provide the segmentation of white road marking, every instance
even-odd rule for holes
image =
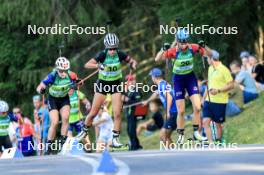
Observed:
[[[257,172],[264,172],[264,166],[259,164],[253,164],[237,163],[234,163],[230,164],[224,164],[217,167],[218,170],[221,171],[240,171]]]
[[[99,163],[97,159],[96,159],[90,158],[86,156],[76,155],[72,155],[69,157],[74,157],[87,163],[87,164],[91,165],[93,170],[92,175],[105,175],[105,173],[101,173],[97,172],[97,168],[99,167]],[[129,175],[130,171],[130,169],[128,165],[124,162],[118,159],[114,158],[113,159],[118,168],[118,172],[117,170],[116,175]],[[98,159],[99,155],[96,155],[96,156]]]
[[[256,146],[252,147],[244,147],[230,148],[212,149],[204,148],[206,149],[182,149],[172,150],[160,151],[156,150],[150,151],[141,151],[140,154],[134,154],[136,153],[130,154],[116,154],[114,155],[118,155],[118,157],[148,157],[165,156],[175,156],[175,155],[171,153],[178,153],[195,152],[231,152],[248,151],[254,151],[263,150],[264,152],[264,147]]]
[[[98,165],[99,167],[99,162],[95,159],[90,158],[85,156],[75,155],[69,155],[69,157],[77,158],[78,159],[82,161],[87,163],[87,164],[91,165],[93,170],[92,175],[98,175],[100,174],[96,172],[97,170]]]
[[[130,171],[130,169],[128,165],[124,162],[115,158],[114,157],[114,161],[119,168],[117,173],[115,174],[118,175],[129,175]]]

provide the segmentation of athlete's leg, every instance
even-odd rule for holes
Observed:
[[[82,142],[84,146],[84,150],[87,152],[92,152],[93,147],[89,138],[89,135],[87,135],[82,141]]]
[[[69,125],[69,121],[70,107],[69,105],[67,105],[63,106],[60,110],[60,113],[62,122],[61,131],[61,136],[65,136],[66,138],[67,134]]]
[[[48,139],[49,141],[53,141],[55,138],[56,134],[56,130],[59,123],[59,114],[58,110],[54,109],[49,112],[50,121],[50,125],[48,133]]]
[[[178,99],[180,100],[176,100],[176,104],[178,112],[177,121],[177,128],[180,129],[184,129],[185,123],[184,119],[185,109],[185,100],[183,99]]]
[[[105,99],[106,98],[104,94],[99,93],[95,93],[92,106],[90,111],[85,120],[83,129],[82,130],[76,137],[77,140],[80,141],[87,136],[88,130],[88,128],[92,126],[93,120],[94,118],[98,113],[100,109],[102,104],[104,103]]]
[[[73,136],[74,125],[73,127],[74,123],[69,123],[68,131],[68,135],[67,133],[68,137],[72,138],[70,137],[74,137]]]
[[[59,111],[57,109],[53,109],[49,112],[50,122],[50,126],[48,131],[48,135],[47,144],[45,150],[46,150],[44,154],[47,155],[51,154],[54,150],[52,150],[52,146],[51,146],[54,142],[56,135],[56,130],[58,126],[59,122]]]
[[[199,140],[200,141],[205,141],[206,139],[204,136],[203,138],[199,131],[199,127],[201,122],[201,114],[200,116],[201,108],[201,102],[200,95],[198,94],[194,94],[190,97],[192,104],[194,113],[193,122],[194,138],[195,139]]]
[[[185,109],[185,100],[183,99],[178,99],[180,100],[176,100],[176,104],[178,112],[177,119],[177,132],[179,135],[177,140],[177,144],[183,144],[184,140],[184,131],[185,123],[184,119]]]
[[[114,131],[116,131],[120,132],[121,128],[121,121],[122,123],[121,116],[122,105],[122,101],[121,97],[122,97],[121,93],[116,93],[112,94],[112,104],[114,104],[113,107],[114,123]]]
[[[194,94],[190,97],[191,103],[192,101],[193,111],[194,111],[193,114],[194,115],[193,118],[193,125],[198,125],[199,127],[200,122],[200,118],[201,104],[200,95],[198,94]]]
[[[120,143],[119,138],[120,133],[121,129],[121,113],[122,105],[122,101],[121,97],[122,97],[121,93],[116,93],[112,94],[112,103],[114,104],[113,107],[114,123],[113,133],[112,146],[115,147],[120,147],[124,145]],[[136,133],[135,134],[136,136]]]
[[[100,109],[102,104],[104,103],[106,96],[103,94],[99,93],[95,93],[91,109],[89,113],[86,118],[85,123],[86,126],[90,127],[92,125],[94,117],[97,115]]]

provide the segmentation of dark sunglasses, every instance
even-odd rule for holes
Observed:
[[[58,70],[59,73],[63,73],[67,72],[67,70]]]
[[[118,49],[116,48],[110,48],[107,50],[112,51],[114,51]]]
[[[182,40],[178,39],[178,42],[181,44],[187,44],[187,40],[185,39]]]

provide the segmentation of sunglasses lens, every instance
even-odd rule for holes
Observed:
[[[59,70],[58,69],[59,73],[63,73],[67,71],[63,70]]]

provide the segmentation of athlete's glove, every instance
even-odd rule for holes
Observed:
[[[78,86],[82,86],[83,85],[83,81],[81,79],[77,79],[72,83],[71,87],[72,89],[77,90],[78,88]]]
[[[80,79],[77,79],[75,82],[76,84],[81,86],[85,83]]]
[[[200,40],[199,42],[198,40],[198,45],[203,48],[205,48],[206,43],[205,42],[204,40]]]
[[[99,70],[104,70],[105,68],[106,67],[102,64],[99,64],[97,65]]]
[[[78,84],[75,82],[74,81],[71,85],[71,89],[76,90],[78,89]]]
[[[46,90],[47,89],[41,89],[39,93],[43,95],[44,93],[45,95]]]
[[[164,43],[163,46],[162,50],[165,51],[169,49],[170,49],[170,43]]]

